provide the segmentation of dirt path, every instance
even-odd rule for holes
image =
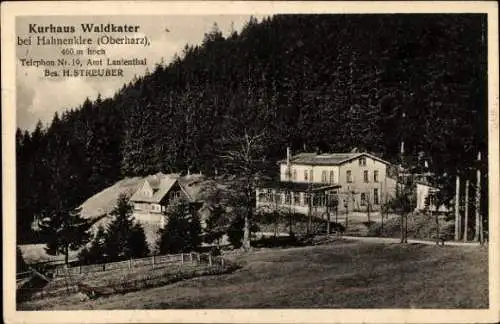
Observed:
[[[355,240],[367,242],[380,243],[400,243],[400,238],[375,237],[351,236],[342,236],[342,238],[350,240]],[[451,246],[480,246],[480,242],[466,242],[446,241],[444,245]],[[427,240],[413,239],[409,238],[407,243],[415,243],[429,245],[436,245],[436,242]]]

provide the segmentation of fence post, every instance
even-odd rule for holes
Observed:
[[[132,267],[132,259],[129,259],[128,265],[129,269],[129,271]]]
[[[82,265],[80,265],[79,268],[79,274],[83,273],[82,272]]]
[[[184,255],[185,254],[181,253],[181,264],[185,263],[184,262]]]
[[[221,256],[221,267],[224,268],[224,260]]]
[[[103,263],[103,267],[102,271],[105,271],[105,267],[106,263]]]
[[[190,261],[192,264],[193,260],[193,254],[191,251],[190,256]]]
[[[212,266],[212,260],[211,255],[209,252],[208,255],[209,266]]]
[[[196,254],[197,258],[197,262],[200,263],[200,253],[198,253]]]
[[[155,265],[155,255],[153,255],[152,258],[152,266],[154,269]]]

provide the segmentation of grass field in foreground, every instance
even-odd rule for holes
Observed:
[[[37,309],[160,309],[183,308],[488,308],[488,274],[487,249],[479,247],[443,247],[418,245],[380,244],[342,241],[329,245],[284,249],[271,249],[253,252],[236,258],[243,268],[231,274],[197,278],[166,286],[147,289],[122,295],[116,295],[92,301],[81,301],[73,299],[61,299],[56,302],[49,299],[37,302]]]

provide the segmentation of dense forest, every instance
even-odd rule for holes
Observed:
[[[259,22],[252,17],[241,32],[224,37],[216,25],[206,33],[202,45],[188,46],[170,61],[159,62],[154,70],[125,85],[111,98],[98,97],[95,101],[85,100],[82,105],[55,116],[46,128],[40,122],[32,132],[18,130],[16,135],[17,153],[17,233],[19,243],[37,240],[30,229],[33,218],[47,216],[62,206],[73,209],[87,198],[125,176],[144,175],[160,172],[203,172],[209,175],[225,171],[222,157],[232,138],[248,134],[265,134],[266,146],[260,159],[274,162],[284,157],[286,145],[294,151],[313,150],[336,152],[349,151],[355,147],[377,153],[391,162],[399,162],[400,141],[405,141],[404,162],[416,167],[421,159],[428,161],[430,170],[439,175],[436,180],[452,197],[455,174],[467,175],[478,165],[475,161],[478,151],[487,162],[487,129],[486,15],[463,15],[276,15]],[[487,178],[487,163],[482,162],[483,176]]]

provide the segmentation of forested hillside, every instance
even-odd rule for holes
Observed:
[[[209,174],[226,172],[221,157],[236,137],[244,133],[265,135],[266,145],[262,159],[273,161],[283,158],[287,144],[295,151],[314,150],[337,152],[350,150],[354,147],[378,153],[390,161],[397,162],[401,139],[405,141],[405,161],[412,163],[422,153],[435,173],[449,175],[440,180],[446,188],[454,185],[451,177],[458,172],[467,173],[479,151],[487,162],[487,132],[486,17],[479,15],[278,15],[259,22],[252,18],[242,31],[224,38],[216,26],[206,34],[201,46],[188,46],[170,62],[158,62],[156,69],[124,86],[111,98],[83,102],[81,106],[55,116],[48,129],[39,124],[33,132],[18,130],[16,135],[17,147],[18,238],[22,242],[34,240],[29,227],[35,215],[48,215],[62,206],[76,206],[92,195],[125,176],[175,172],[200,171]]]

